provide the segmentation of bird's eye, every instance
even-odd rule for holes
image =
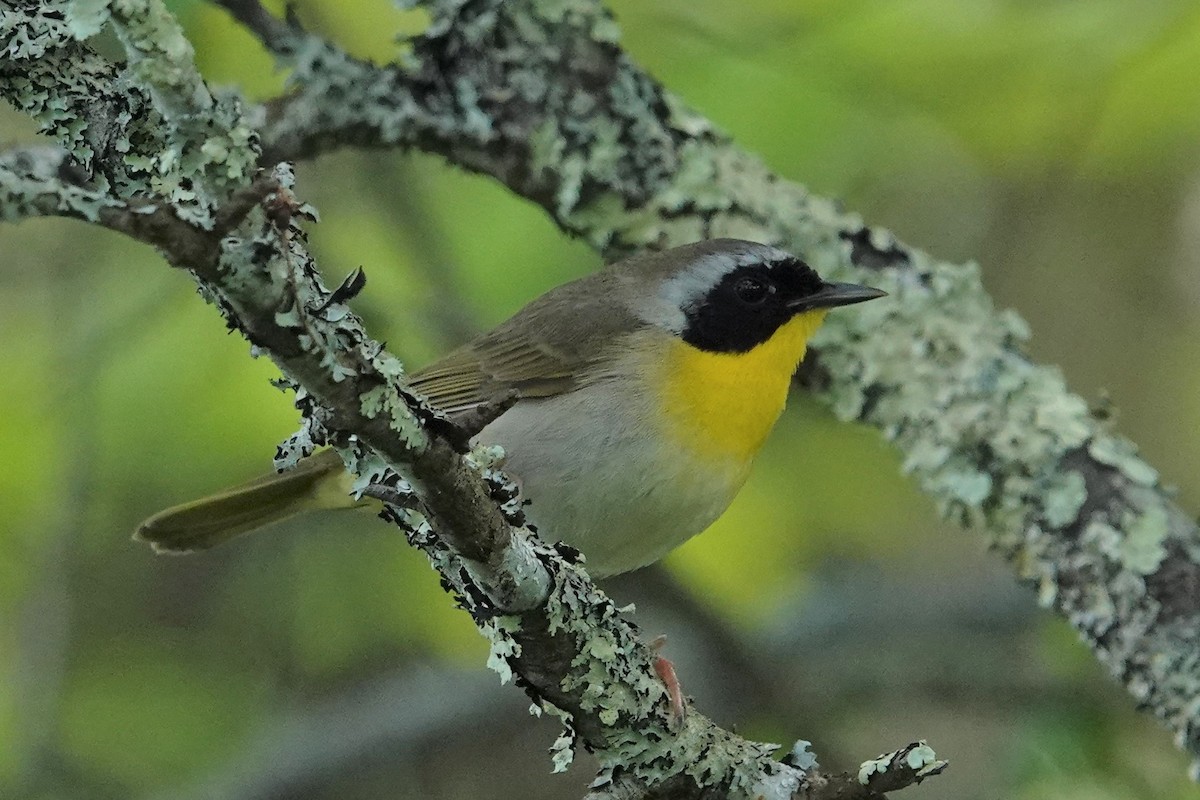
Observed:
[[[759,278],[753,277],[743,277],[735,284],[734,291],[739,300],[748,305],[758,305],[764,302],[774,289],[771,284]]]

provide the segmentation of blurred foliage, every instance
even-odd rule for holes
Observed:
[[[288,399],[267,385],[275,370],[224,329],[184,275],[171,271],[148,249],[75,222],[35,221],[1,230],[0,335],[7,351],[0,401],[0,514],[0,741],[0,797],[135,797],[202,782],[290,713],[424,663],[482,670],[484,647],[463,615],[454,611],[425,562],[386,526],[337,515],[314,518],[189,559],[156,558],[127,535],[148,513],[268,469],[274,445],[297,424]],[[1120,424],[1194,508],[1200,499],[1200,290],[1200,7],[1191,2],[975,0],[752,0],[737,7],[715,0],[612,3],[633,56],[777,169],[941,256],[979,260],[999,304],[1016,307],[1033,324],[1035,357],[1061,366],[1077,391],[1120,408]],[[502,188],[418,154],[346,152],[300,168],[300,192],[322,211],[311,240],[331,283],[361,264],[371,281],[356,305],[376,334],[417,366],[504,317],[542,290],[597,267],[597,256]],[[900,575],[949,611],[964,598],[944,590],[948,576],[977,569],[1010,580],[974,540],[936,521],[927,502],[898,474],[898,460],[873,432],[834,423],[813,401],[798,396],[780,424],[749,485],[723,520],[668,560],[679,581],[737,632],[761,631],[840,562],[864,562],[880,575]],[[1167,735],[1138,714],[1061,623],[1041,613],[1014,643],[1054,701],[982,690],[996,678],[979,668],[945,691],[844,698],[815,731],[798,718],[731,719],[756,735],[817,737],[816,750],[865,757],[923,735],[953,762],[951,773],[905,796],[1086,799],[1196,797]],[[207,77],[261,98],[280,91],[285,78],[250,37],[206,2],[175,2]],[[306,797],[476,796],[499,785],[428,775],[425,752],[390,752],[384,762],[330,776]],[[396,32],[419,30],[421,15],[374,0],[299,3],[300,18],[360,55],[386,60]],[[508,743],[549,772],[538,752],[552,737],[517,717],[512,741],[486,744],[488,754]],[[578,794],[586,768],[567,778],[527,777],[540,796]],[[11,144],[32,139],[31,124],[6,111],[0,129]],[[915,651],[954,657],[957,640],[932,634]],[[487,721],[467,718],[453,740],[466,742]]]

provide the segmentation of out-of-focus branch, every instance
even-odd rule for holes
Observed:
[[[215,0],[216,4],[222,6],[243,25],[260,39],[267,47],[278,52],[288,52],[295,43],[300,40],[298,35],[302,33],[296,25],[289,25],[268,11],[256,0]]]
[[[949,518],[983,531],[1045,605],[1066,617],[1138,703],[1165,723],[1185,751],[1200,757],[1200,528],[1176,503],[1130,442],[1112,432],[1108,418],[1068,391],[1058,370],[1031,363],[1023,349],[1030,332],[1016,313],[996,310],[980,283],[978,267],[942,263],[776,175],[640,70],[619,47],[617,27],[597,0],[548,6],[527,0],[428,0],[431,22],[399,63],[382,67],[366,63],[291,24],[286,44],[266,39],[293,72],[291,92],[267,106],[263,127],[264,159],[305,158],[344,146],[418,147],[493,177],[546,209],[562,227],[610,254],[716,236],[737,236],[778,244],[802,255],[822,273],[868,281],[891,292],[893,299],[829,321],[801,378],[843,418],[873,424],[902,450],[906,468]]]
[[[480,333],[479,324],[460,289],[462,277],[455,254],[443,231],[438,228],[437,220],[430,219],[430,204],[413,181],[413,170],[395,160],[376,166],[369,191],[380,206],[388,206],[393,209],[395,226],[388,229],[410,242],[414,256],[412,268],[431,288],[431,295],[422,302],[420,312],[430,320],[426,327],[432,329],[445,353]],[[404,192],[392,191],[398,184],[406,187]]]
[[[240,749],[237,756],[204,779],[155,795],[153,800],[262,800],[303,795],[303,789],[326,784],[332,776],[378,752],[413,754],[425,744],[443,743],[445,737],[458,735],[464,720],[474,717],[486,720],[498,714],[512,715],[521,711],[522,704],[514,694],[496,692],[494,685],[480,674],[438,673],[410,666],[402,672],[370,682],[307,710],[280,714]]]
[[[170,264],[190,271],[230,325],[279,365],[295,389],[306,426],[283,446],[280,461],[285,465],[318,444],[333,444],[359,478],[358,488],[394,498],[389,514],[427,554],[458,601],[492,642],[492,666],[506,678],[515,677],[539,705],[565,717],[568,728],[556,746],[556,766],[568,764],[577,738],[599,757],[604,780],[633,780],[651,797],[667,786],[675,796],[723,795],[781,800],[840,779],[818,776],[811,755],[793,765],[772,759],[776,746],[747,741],[716,726],[696,711],[677,718],[647,650],[628,623],[578,566],[524,530],[516,489],[486,463],[487,454],[463,455],[459,433],[406,389],[400,363],[367,335],[359,320],[323,284],[307,249],[302,222],[313,213],[293,196],[291,168],[277,165],[264,180],[251,167],[260,157],[256,136],[236,98],[211,94],[191,63],[191,49],[160,0],[127,0],[111,7],[64,3],[6,7],[0,38],[0,95],[44,123],[87,176],[78,185],[19,162],[0,171],[5,220],[56,214],[105,224],[159,249]],[[910,785],[934,768],[932,752],[922,747],[920,766],[911,758],[880,761],[862,785]],[[112,65],[82,42],[109,25],[125,49],[126,63]],[[103,148],[92,147],[94,129],[115,117],[137,125],[127,109],[139,109],[137,137],[122,130]]]

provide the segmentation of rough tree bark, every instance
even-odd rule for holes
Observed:
[[[1157,474],[1048,368],[1032,364],[1021,350],[1028,331],[1016,314],[996,311],[979,284],[977,268],[941,263],[776,176],[639,70],[619,49],[616,24],[595,0],[429,0],[430,24],[395,65],[379,66],[359,61],[248,0],[222,1],[292,71],[289,93],[256,109],[207,89],[193,67],[190,47],[158,0],[0,2],[0,94],[39,121],[59,145],[0,156],[0,216],[11,221],[38,215],[73,216],[113,228],[159,248],[170,264],[190,270],[230,323],[277,362],[296,388],[306,425],[281,451],[283,465],[325,440],[337,446],[362,482],[392,487],[396,516],[494,643],[492,664],[569,720],[556,760],[565,762],[575,738],[597,753],[606,771],[596,796],[870,797],[911,783],[942,768],[927,747],[912,745],[864,765],[858,776],[820,776],[802,750],[790,764],[770,759],[770,747],[739,739],[694,712],[676,726],[646,650],[607,599],[568,558],[526,535],[510,486],[487,466],[485,453],[464,457],[447,427],[404,388],[401,368],[321,283],[304,242],[305,207],[292,197],[290,169],[277,164],[346,146],[419,147],[499,180],[610,255],[726,234],[780,244],[831,276],[866,279],[894,293],[896,302],[830,320],[802,380],[840,415],[875,425],[905,453],[905,466],[949,516],[983,531],[1048,605],[1067,617],[1140,704],[1160,718],[1187,752],[1200,756],[1200,531],[1160,487]],[[119,36],[128,61],[113,64],[86,42],[107,25]]]

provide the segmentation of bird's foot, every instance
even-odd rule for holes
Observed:
[[[671,707],[671,727],[674,731],[681,728],[686,718],[687,709],[681,686],[674,667],[671,661],[657,653],[665,646],[667,639],[666,635],[659,635],[649,642],[650,648],[656,653],[653,664],[656,673],[665,686]]]

